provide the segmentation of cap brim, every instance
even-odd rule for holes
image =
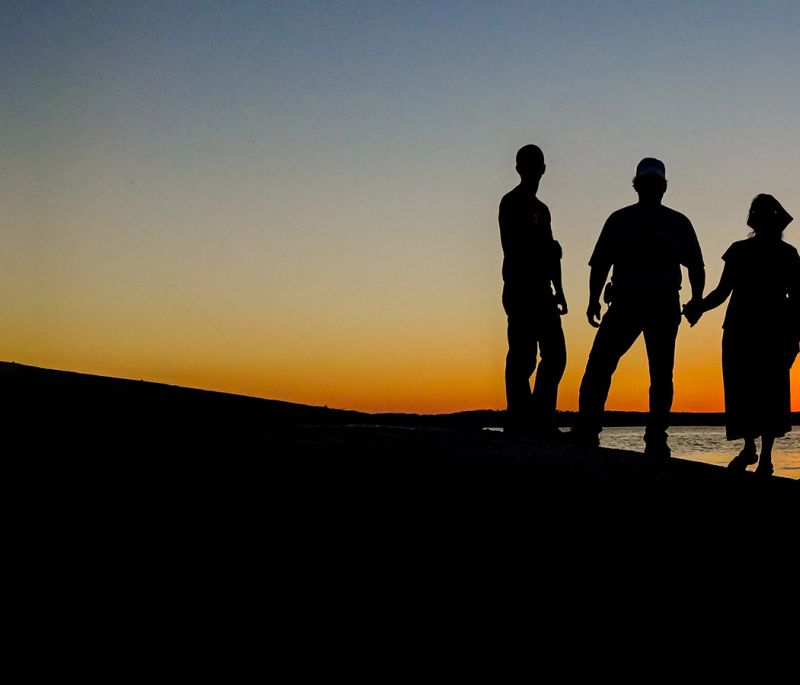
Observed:
[[[641,169],[637,171],[636,178],[647,176],[658,176],[661,178],[666,179],[665,172],[660,169],[656,167],[646,167]]]

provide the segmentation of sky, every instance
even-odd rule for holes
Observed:
[[[726,246],[747,236],[746,211],[757,192],[770,192],[800,218],[800,88],[800,3],[717,1],[398,2],[68,1],[3,1],[0,16],[0,360],[368,411],[440,412],[504,406],[503,368],[506,349],[497,204],[517,182],[513,155],[524,143],[540,144],[549,165],[538,195],[551,209],[554,234],[563,246],[568,360],[558,408],[572,410],[594,332],[586,321],[589,256],[606,216],[636,199],[630,183],[638,159],[653,155],[665,161],[670,186],[664,202],[691,218],[703,248],[710,288],[717,283]],[[722,411],[720,348],[723,307],[679,332],[675,378],[677,411]],[[642,341],[620,363],[607,408],[638,410],[647,408],[647,369]],[[800,371],[793,370],[793,408],[800,411]],[[787,228],[786,241],[799,246],[800,220]]]

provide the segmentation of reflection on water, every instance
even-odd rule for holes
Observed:
[[[677,426],[669,429],[669,442],[673,456],[711,464],[725,466],[743,448],[743,440],[726,441],[724,427],[708,426]],[[773,451],[774,475],[800,479],[800,427],[795,427],[793,431],[783,438],[776,439]],[[600,436],[601,446],[609,448],[630,450],[642,452],[644,448],[643,437],[645,427],[611,427],[603,430]],[[502,430],[495,428],[489,430]]]
[[[740,451],[743,445],[743,440],[726,441],[724,427],[706,426],[676,426],[669,429],[669,442],[673,456],[724,466]],[[776,439],[773,451],[773,462],[776,475],[794,478],[800,477],[800,427],[795,427],[793,431],[783,438]],[[601,432],[601,447],[642,451],[644,447],[643,439],[644,427],[610,427]]]

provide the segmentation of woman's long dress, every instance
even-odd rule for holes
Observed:
[[[724,323],[722,354],[727,436],[729,440],[767,435],[780,436],[791,430],[790,381],[789,371],[798,349],[798,334],[800,330],[800,257],[794,247],[780,240],[757,236],[735,243],[725,252],[726,270],[732,276],[733,288]]]

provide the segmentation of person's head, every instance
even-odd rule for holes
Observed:
[[[667,183],[664,163],[658,159],[649,157],[641,160],[637,166],[636,170],[636,174],[633,180],[633,186],[639,196],[640,202],[651,203],[660,203],[667,188]]]
[[[759,194],[752,200],[748,216],[747,225],[752,228],[755,235],[780,238],[784,230],[793,219],[773,196],[768,194]]]
[[[523,181],[539,181],[544,173],[546,168],[543,152],[537,145],[529,144],[519,149],[516,155],[516,169]]]

